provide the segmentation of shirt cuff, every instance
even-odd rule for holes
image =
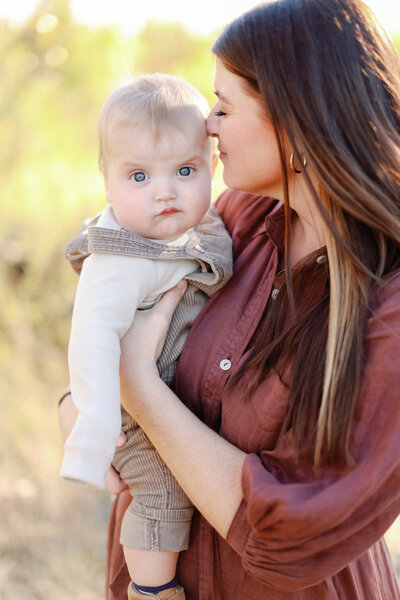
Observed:
[[[252,528],[249,519],[249,510],[251,512],[252,505],[262,494],[262,485],[267,481],[276,484],[276,480],[273,475],[266,466],[262,464],[259,456],[255,454],[249,454],[246,458],[243,464],[241,479],[243,494],[243,499],[235,515],[229,528],[226,540],[233,549],[242,557],[245,553],[248,542],[248,539],[252,532]],[[262,479],[260,479],[260,469],[262,472]]]
[[[247,502],[243,499],[233,519],[229,528],[226,540],[228,544],[232,547],[239,556],[243,556],[251,530],[247,518]]]
[[[86,448],[71,446],[66,446],[63,460],[60,472],[60,476],[65,479],[80,483],[84,483],[92,485],[99,488],[105,488],[105,476],[110,464],[109,458],[103,455],[91,451]]]

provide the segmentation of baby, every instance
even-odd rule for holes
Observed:
[[[128,598],[185,598],[183,588],[177,584],[175,575],[178,552],[187,548],[193,507],[143,432],[120,405],[119,363],[120,359],[120,340],[132,324],[136,310],[150,309],[164,293],[185,277],[189,285],[174,315],[158,365],[161,377],[168,385],[172,382],[176,364],[191,325],[209,296],[222,287],[231,275],[231,241],[220,219],[210,207],[212,177],[216,159],[212,141],[207,135],[205,121],[208,111],[207,101],[191,85],[173,76],[156,74],[141,77],[113,92],[102,108],[99,120],[99,164],[103,174],[108,205],[65,250],[76,271],[83,264],[74,305],[69,350],[69,362],[72,398],[80,414],[66,443],[60,476],[104,488],[106,472],[111,462],[130,488],[133,499],[125,515],[121,533],[121,540],[132,582],[128,589]],[[122,426],[128,442],[115,452],[115,445]]]

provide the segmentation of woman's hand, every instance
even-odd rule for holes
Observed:
[[[112,465],[110,465],[106,474],[105,479],[107,489],[113,494],[118,494],[128,488]],[[117,448],[122,447],[126,443],[127,439],[124,433],[122,431],[118,438],[116,445]]]
[[[121,379],[128,377],[132,380],[150,370],[150,372],[156,372],[156,362],[161,353],[173,313],[186,290],[187,284],[185,280],[181,280],[176,286],[164,294],[162,298],[152,309],[144,311],[137,311],[131,327],[121,341]]]
[[[245,454],[202,423],[177,397],[159,376],[156,361],[160,354],[173,313],[186,288],[186,282],[182,281],[168,292],[155,307],[148,311],[136,312],[133,324],[121,342],[121,393],[123,405],[145,432],[192,502],[221,535],[225,537],[242,499],[241,472]]]

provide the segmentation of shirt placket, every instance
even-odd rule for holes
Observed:
[[[215,353],[214,362],[203,382],[202,389],[202,395],[211,401],[207,403],[208,411],[206,418],[207,423],[211,425],[217,422],[221,406],[220,401],[223,389],[232,372],[232,368],[236,366],[243,354],[258,324],[271,291],[278,262],[277,250],[275,249],[270,258],[273,262],[272,269],[268,269],[269,275],[265,279],[261,279],[260,284],[236,324],[233,325],[229,336]]]
[[[247,304],[237,323],[232,328],[231,333],[215,354],[214,364],[204,379],[202,389],[202,396],[208,398],[207,407],[206,421],[210,426],[214,426],[218,423],[221,407],[221,397],[224,386],[231,374],[232,368],[237,364],[244,352],[260,320],[271,291],[278,264],[278,250],[274,244],[274,249],[269,257],[273,267],[265,270],[270,274],[264,278],[260,278],[260,283],[255,293]],[[199,566],[199,600],[222,600],[221,590],[215,588],[212,582],[219,579],[218,575],[214,578],[210,576],[210,569],[218,568],[217,564],[210,566],[208,556],[218,556],[218,548],[213,548],[217,543],[208,524],[202,519],[199,533],[201,558]]]

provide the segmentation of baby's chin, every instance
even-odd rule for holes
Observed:
[[[159,226],[149,230],[143,231],[135,231],[135,233],[149,239],[153,239],[162,241],[171,239],[172,238],[174,239],[180,236],[190,229],[192,227],[181,226],[170,223],[164,223]]]
[[[186,232],[191,228],[184,227],[180,228],[166,228],[159,232],[155,235],[153,237],[154,239],[158,239],[162,241],[167,240],[172,238],[176,238],[182,235]],[[152,236],[148,236],[146,237],[150,237]]]

